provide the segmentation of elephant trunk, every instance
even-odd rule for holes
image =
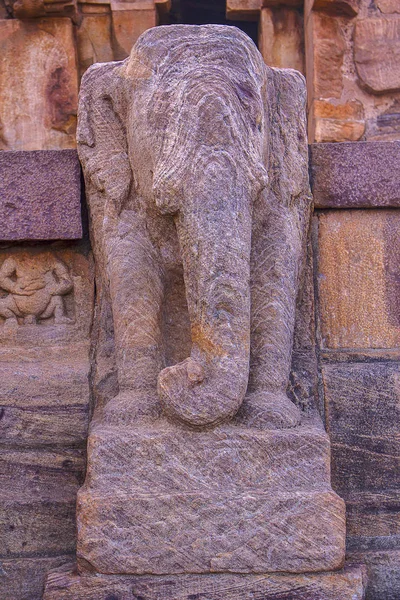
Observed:
[[[193,426],[214,425],[233,416],[241,404],[247,389],[249,370],[250,332],[250,263],[252,195],[248,179],[240,172],[232,155],[225,150],[208,149],[191,161],[192,172],[186,175],[182,190],[184,201],[176,214],[175,219],[182,254],[187,300],[191,324],[192,346],[191,356],[181,363],[165,369],[158,375],[158,392],[165,411],[171,416]],[[175,201],[158,190],[158,205],[172,206]]]

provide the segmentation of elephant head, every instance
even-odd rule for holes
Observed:
[[[159,27],[147,31],[139,39],[127,61],[92,67],[82,82],[80,117],[78,134],[79,152],[87,178],[97,190],[97,208],[102,199],[111,206],[107,219],[116,220],[122,208],[129,207],[141,214],[155,211],[174,219],[180,247],[191,328],[192,346],[190,357],[178,364],[163,369],[158,376],[158,393],[165,410],[170,415],[194,426],[212,425],[232,417],[241,405],[247,389],[249,375],[251,314],[250,273],[253,209],[268,184],[267,170],[270,127],[268,112],[268,73],[261,56],[252,41],[238,29],[212,25]]]

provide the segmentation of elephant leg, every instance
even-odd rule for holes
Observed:
[[[263,428],[284,428],[296,426],[300,421],[300,412],[287,396],[286,391],[290,373],[295,319],[298,273],[302,258],[301,240],[296,215],[289,209],[279,204],[270,202],[254,208],[251,266],[251,345],[250,374],[248,392],[240,415],[241,421],[253,426]]]
[[[159,403],[157,393],[157,375],[164,366],[161,349],[161,320],[164,289],[164,277],[158,250],[149,239],[146,226],[142,219],[132,211],[123,211],[118,227],[118,234],[108,242],[107,252],[108,264],[107,265],[113,314],[117,369],[118,373],[119,394],[108,403],[104,410],[104,421],[115,423],[132,423],[136,419],[159,416]]]

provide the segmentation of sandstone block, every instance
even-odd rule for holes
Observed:
[[[107,13],[99,14],[84,14],[77,31],[77,46],[80,71],[81,75],[91,64],[99,62],[106,62],[114,60],[113,50],[111,40],[111,15],[108,8]],[[82,5],[90,7],[94,5]],[[97,5],[94,10],[98,11]]]
[[[249,575],[228,574],[214,575],[148,576],[130,577],[106,576],[99,574],[94,577],[80,577],[66,568],[55,570],[48,577],[44,596],[44,600],[120,600],[161,600],[192,600],[203,597],[212,600],[251,600],[255,599],[276,600],[363,600],[366,580],[365,569],[358,567],[351,567],[335,573],[298,575],[264,574],[255,576]]]
[[[379,9],[382,13],[388,14],[395,13],[400,13],[400,8],[399,4],[397,0],[376,0],[376,4]]]
[[[18,558],[1,560],[0,587],[0,600],[42,600],[44,585],[47,572],[60,566],[71,558],[67,555],[62,556],[50,557]]]
[[[112,30],[114,38],[114,60],[123,60],[129,55],[133,46],[141,34],[147,30],[157,25],[157,12],[154,4],[150,2],[142,4],[148,5],[142,9],[134,8],[134,2],[128,3],[121,1],[117,2],[111,1],[112,15]]]
[[[359,11],[360,4],[360,0],[314,0],[311,4],[313,10],[325,12],[332,15],[344,15],[349,17],[353,17],[357,15]]]
[[[258,19],[262,6],[262,0],[226,0],[226,15],[228,19],[237,20],[244,20],[249,19],[254,20]]]
[[[343,90],[343,81],[342,68],[346,47],[346,43],[343,31],[343,23],[339,18],[312,11],[308,18],[306,28],[306,62],[309,103],[316,99],[327,98],[340,98]]]
[[[354,48],[354,59],[359,77],[365,86],[374,93],[381,93],[400,89],[400,71],[398,67],[400,59],[400,17],[381,16],[358,20],[355,27]]]
[[[79,162],[75,150],[57,150],[55,151],[25,152],[0,152],[0,219],[1,223],[0,240],[32,240],[77,239],[82,238],[81,209],[81,186]]]
[[[334,104],[324,100],[315,100],[311,108],[311,114],[314,121],[314,130],[313,139],[317,142],[334,142],[357,141],[362,137],[365,131],[365,122],[363,106],[360,102],[356,100],[350,101],[344,104]]]
[[[2,59],[0,66],[0,121],[1,127],[0,150],[38,150],[71,148],[75,146],[76,113],[77,109],[77,70],[75,54],[75,45],[72,21],[67,18],[46,18],[29,21],[22,21],[18,19],[8,19],[0,21],[0,52]]]
[[[400,215],[390,209],[370,211],[361,211],[353,210],[322,213],[318,217],[318,284],[320,308],[321,344],[323,348],[393,348],[400,345],[400,326],[397,307],[399,262],[398,258]]]
[[[396,363],[355,363],[336,365],[323,365],[322,376],[326,405],[328,429],[333,446],[333,487],[347,499],[354,492],[366,492],[375,493],[398,489],[400,484],[399,402],[398,385],[400,374],[400,366]]]
[[[181,491],[223,489],[232,493],[240,493],[245,489],[260,492],[279,490],[285,492],[292,490],[315,490],[330,484],[330,446],[325,432],[316,418],[295,429],[262,431],[238,428],[220,428],[216,430],[203,432],[200,439],[198,432],[187,430],[172,431],[165,427],[132,429],[121,425],[117,427],[104,426],[92,428],[89,443],[90,460],[87,483],[93,491],[104,493],[110,487],[126,492],[134,489],[139,493],[157,489],[159,493],[167,494],[173,490]],[[123,474],[119,456],[124,456]],[[239,471],[242,477],[237,477]]]
[[[359,562],[365,565],[367,573],[367,579],[368,583],[367,587],[366,596],[366,600],[397,600],[400,596],[400,550],[394,550],[390,551],[380,550],[382,551],[360,552],[353,551],[349,555],[349,560],[355,563]]]
[[[356,208],[369,207],[400,206],[400,142],[359,142],[357,143],[325,144],[311,144],[310,149],[310,164],[312,189],[316,208]]]
[[[296,10],[284,7],[274,9],[263,8],[261,12],[259,26],[259,47],[262,55],[266,63],[270,66],[282,68],[292,68],[304,73],[305,68],[304,63],[304,35],[303,18],[301,14]]]

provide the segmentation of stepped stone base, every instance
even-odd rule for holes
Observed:
[[[158,576],[110,576],[101,574],[81,576],[66,567],[49,572],[43,600],[363,600],[365,591],[366,579],[364,567],[352,566],[339,571],[315,574],[289,575],[283,574],[251,575],[226,574]]]
[[[155,575],[189,573],[257,573],[280,572],[299,573],[337,570],[343,566],[345,549],[345,503],[330,489],[329,442],[320,420],[305,418],[301,426],[286,430],[256,430],[230,424],[207,431],[190,431],[163,421],[138,427],[96,425],[89,436],[87,478],[78,495],[78,563],[81,571],[94,570],[103,574]]]

